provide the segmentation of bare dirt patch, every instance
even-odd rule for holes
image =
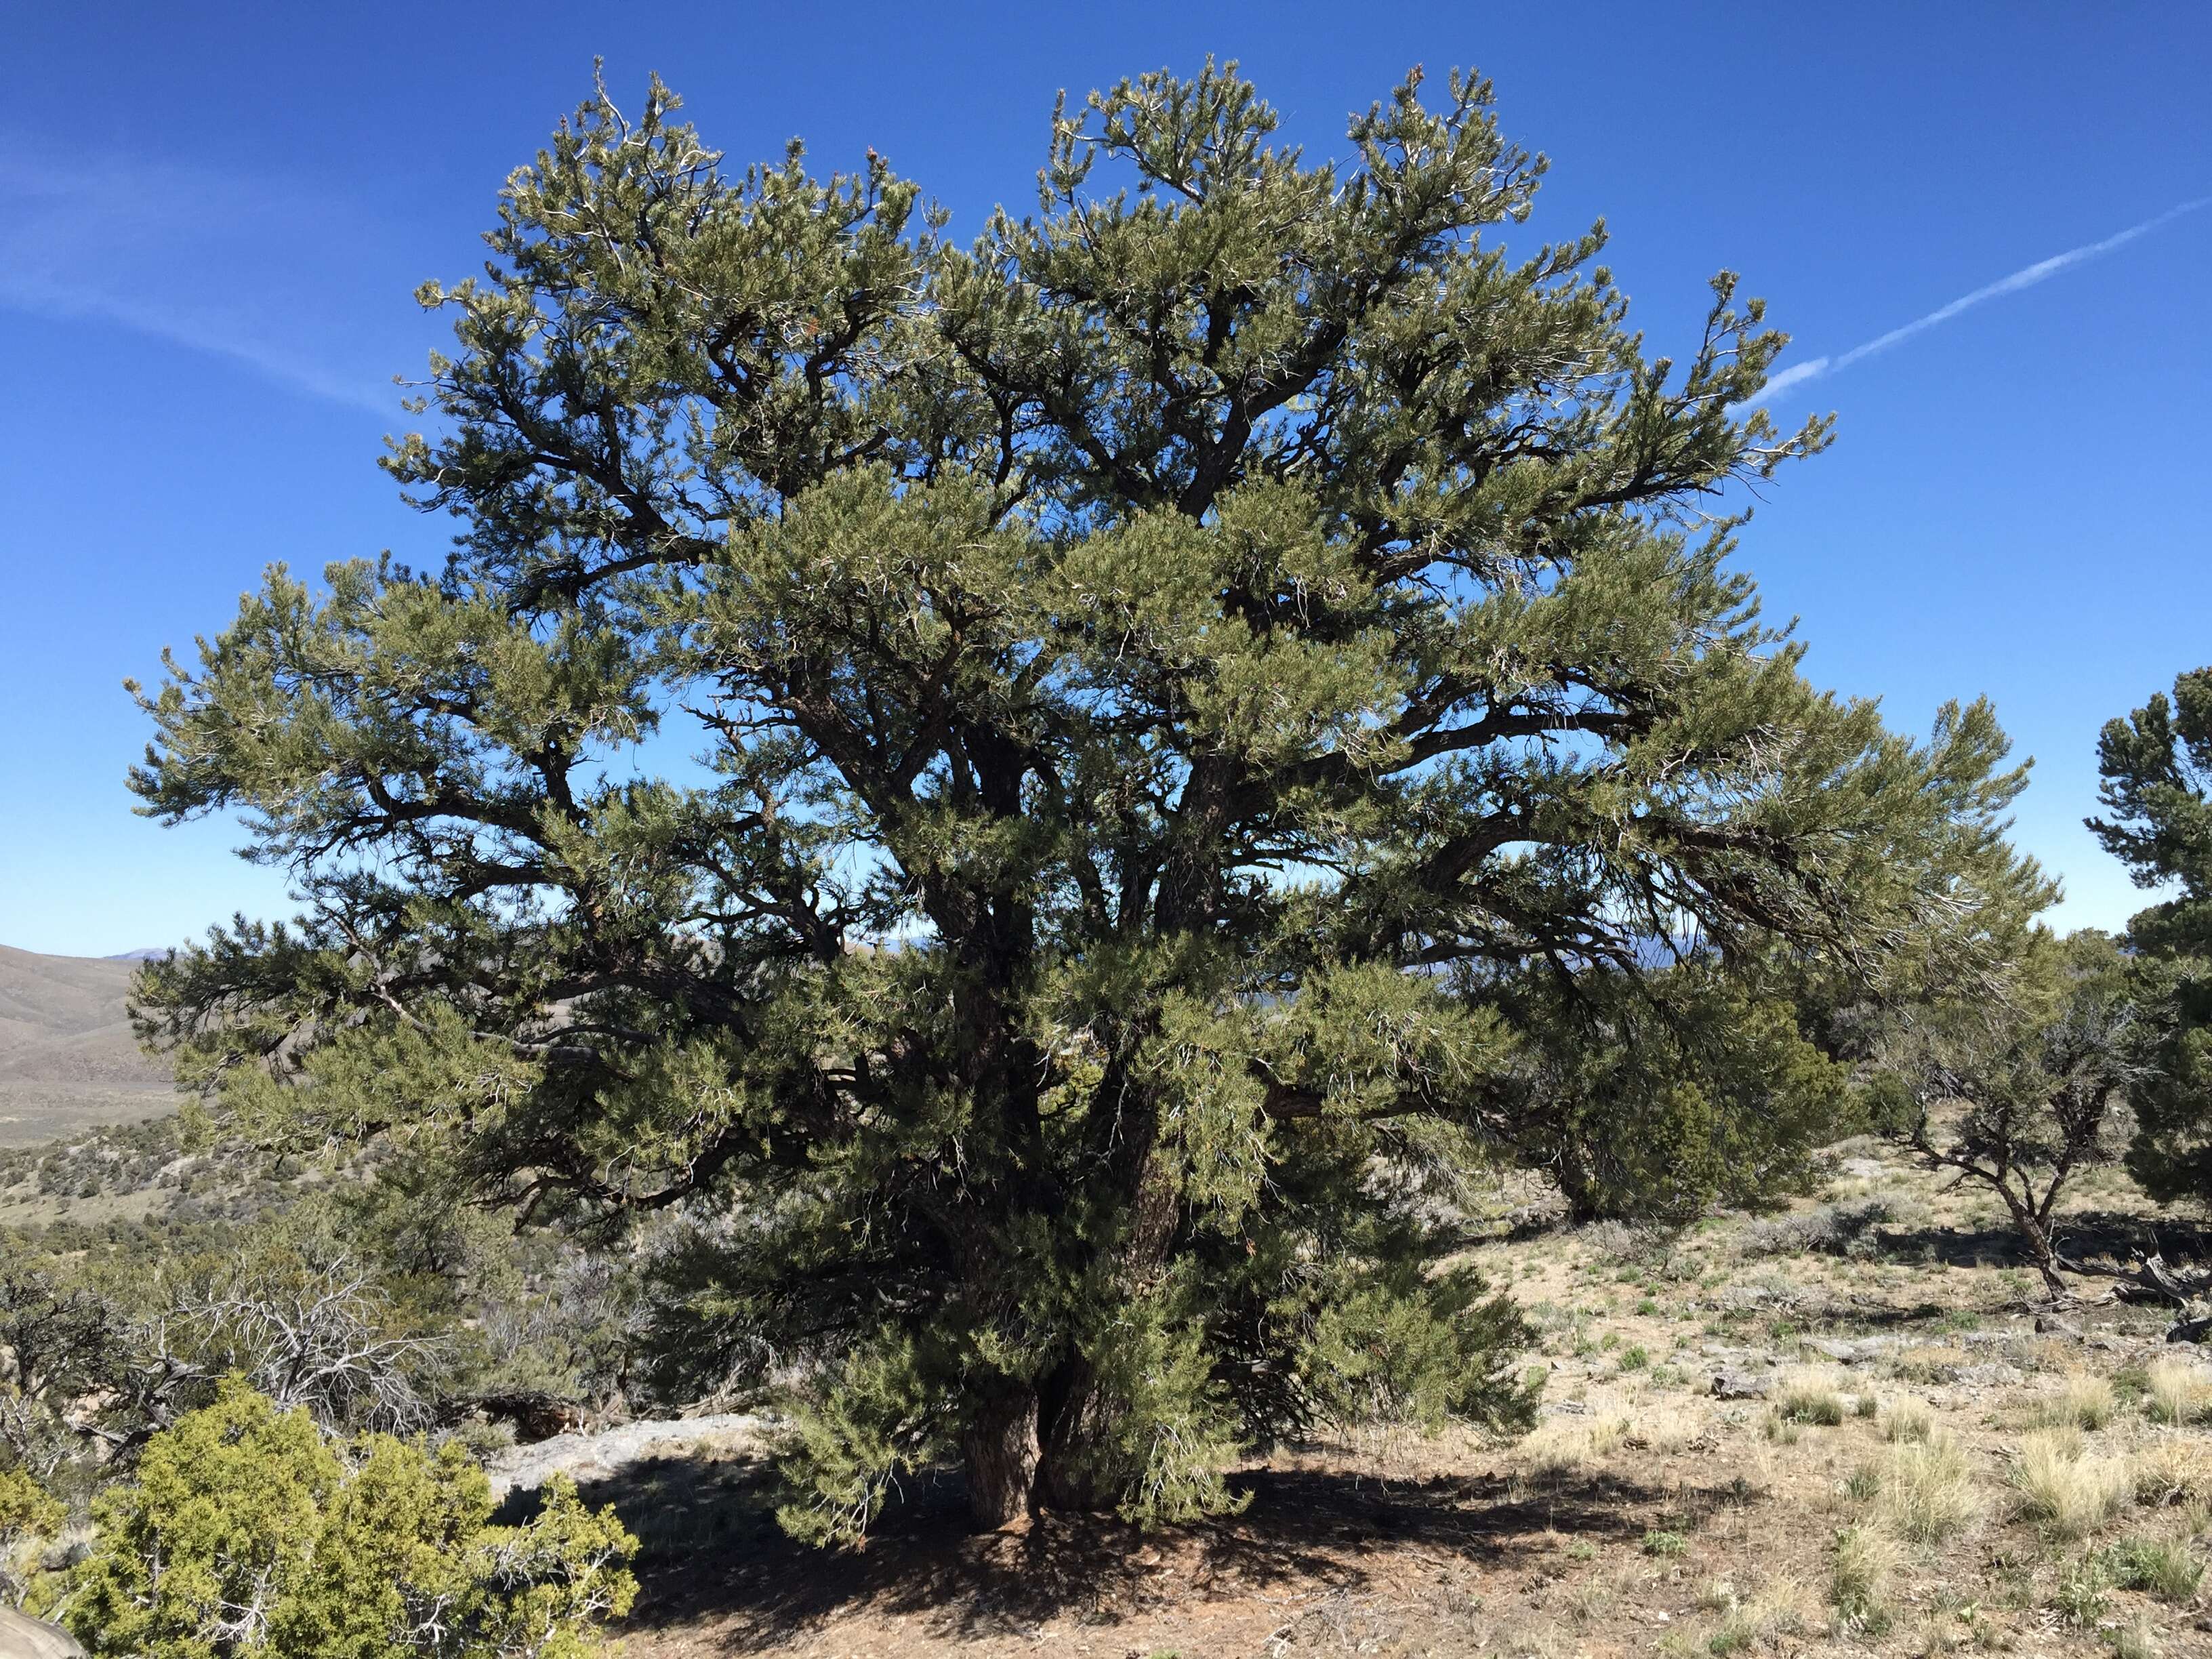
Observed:
[[[1547,1405],[1535,1432],[1514,1443],[1381,1437],[1283,1450],[1240,1474],[1245,1511],[1205,1525],[1142,1533],[1109,1518],[1048,1516],[1022,1534],[969,1538],[952,1480],[908,1490],[862,1550],[823,1555],[782,1538],[755,1440],[659,1449],[587,1486],[643,1536],[642,1595],[623,1633],[625,1659],[748,1653],[908,1659],[1060,1652],[1136,1659],[1245,1655],[1572,1655],[2212,1653],[2200,1570],[2212,1537],[2212,1365],[2173,1374],[2160,1311],[2092,1301],[2051,1319],[1991,1214],[1874,1148],[1853,1146],[1830,1188],[1783,1218],[1727,1218],[1671,1239],[1612,1226],[1553,1232],[1532,1223],[1476,1254],[1540,1325]],[[2109,1244],[2154,1240],[2173,1253],[2202,1242],[2129,1206],[2118,1183],[2085,1191],[2082,1231]]]

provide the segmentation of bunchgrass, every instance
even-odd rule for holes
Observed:
[[[1796,1373],[1784,1379],[1776,1398],[1775,1410],[1785,1420],[1825,1426],[1837,1426],[1845,1419],[1845,1409],[1840,1395],[1831,1378],[1819,1372]]]
[[[1831,1596],[1845,1624],[1875,1634],[1887,1625],[1891,1588],[1903,1559],[1899,1545],[1887,1534],[1868,1526],[1853,1526],[1838,1533],[1831,1579]]]
[[[2078,1430],[2050,1428],[2024,1436],[2012,1473],[2013,1482],[2021,1495],[2021,1514],[2053,1538],[2068,1541],[2087,1536],[2100,1529],[2134,1498],[2134,1475],[2125,1458],[2084,1455]]]
[[[1982,1506],[1966,1452],[1949,1437],[1932,1434],[1923,1442],[1898,1443],[1892,1448],[1881,1476],[1878,1510],[1883,1522],[1900,1537],[1924,1545],[1940,1542],[1966,1528],[1980,1514]]]
[[[1921,1443],[1928,1441],[1933,1431],[1934,1419],[1931,1408],[1923,1401],[1908,1396],[1893,1402],[1882,1414],[1880,1425],[1884,1438],[1893,1443]]]
[[[2203,1367],[2181,1360],[2161,1360],[2147,1368],[2145,1391],[2146,1411],[2155,1420],[2177,1425],[2196,1423],[2212,1413],[2212,1377]]]
[[[2045,1427],[2070,1427],[2091,1431],[2103,1428],[2112,1418],[2117,1406],[2113,1385],[2105,1377],[2079,1372],[2066,1378],[2056,1391],[2037,1402],[2033,1421]]]
[[[2142,1505],[2157,1507],[2198,1500],[2212,1491],[2212,1453],[2208,1453],[2202,1437],[2185,1433],[2156,1438],[2140,1447],[2132,1458],[2136,1500]]]

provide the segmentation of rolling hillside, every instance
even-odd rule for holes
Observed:
[[[124,1006],[136,962],[47,956],[0,946],[0,1146],[21,1146],[51,1139],[95,1124],[138,1119],[167,1110],[171,1099],[167,1070],[140,1054]]]

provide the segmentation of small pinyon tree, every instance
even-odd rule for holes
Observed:
[[[1610,1000],[1663,956],[1714,970],[1779,949],[1870,974],[1896,942],[1954,921],[2005,854],[1997,818],[2021,781],[1986,707],[1949,709],[1925,745],[1807,684],[1796,644],[1761,623],[1723,498],[1825,441],[1747,408],[1784,343],[1724,275],[1685,360],[1647,357],[1590,233],[1510,259],[1494,235],[1528,214],[1543,164],[1499,137],[1485,84],[1455,77],[1431,105],[1417,75],[1350,125],[1344,164],[1285,148],[1252,86],[1211,65],[1191,80],[1150,74],[1056,112],[1033,215],[995,214],[967,246],[884,160],[821,180],[795,144],[779,165],[728,171],[654,84],[635,122],[596,95],[507,186],[483,276],[422,293],[456,330],[390,473],[460,532],[441,570],[341,562],[315,587],[281,569],[143,703],[158,734],[133,787],[162,819],[236,811],[305,899],[296,926],[240,925],[145,973],[142,1010],[225,1122],[276,1145],[392,1133],[447,1146],[483,1195],[537,1213],[684,1212],[695,1225],[667,1260],[659,1324],[708,1385],[797,1379],[789,1525],[830,1539],[862,1528],[898,1471],[957,1462],[983,1526],[1056,1502],[1158,1519],[1222,1508],[1243,1448],[1325,1421],[1519,1418],[1517,1316],[1468,1270],[1436,1271],[1468,1176],[1522,1146],[1536,1065],[1520,1024],[1529,977]],[[1735,1076],[1692,1113],[1711,1147],[1765,1094]]]
[[[1869,1091],[1875,1130],[1923,1162],[1993,1194],[2002,1203],[2027,1256],[2054,1299],[2069,1294],[2060,1267],[2082,1268],[2065,1255],[2061,1202],[2076,1176],[2112,1160],[2122,1107],[2136,1075],[2136,1006],[2131,977],[2108,936],[2085,931],[2062,941],[2038,929],[2018,938],[2003,973],[1964,994],[1933,997],[1892,1012]]]

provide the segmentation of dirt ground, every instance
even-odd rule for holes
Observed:
[[[744,1443],[703,1443],[635,1465],[592,1487],[644,1538],[640,1602],[622,1634],[624,1659],[745,1654],[878,1659],[1053,1653],[1136,1659],[1303,1656],[1869,1654],[2212,1655],[2212,1574],[2197,1583],[2212,1519],[2212,1367],[2162,1342],[2163,1315],[2105,1300],[2047,1310],[1992,1209],[1861,1142],[1838,1149],[1836,1180],[1780,1217],[1724,1218],[1669,1239],[1608,1224],[1501,1240],[1477,1257],[1541,1328],[1546,1407],[1537,1430],[1520,1440],[1379,1438],[1285,1451],[1243,1472],[1242,1515],[1147,1535],[1115,1523],[1048,1517],[1023,1536],[964,1537],[951,1484],[909,1491],[862,1551],[826,1556],[792,1544],[775,1531],[755,1455]],[[2079,1194],[2078,1240],[2201,1249],[2203,1241],[2127,1211],[2125,1185],[2110,1176]]]

